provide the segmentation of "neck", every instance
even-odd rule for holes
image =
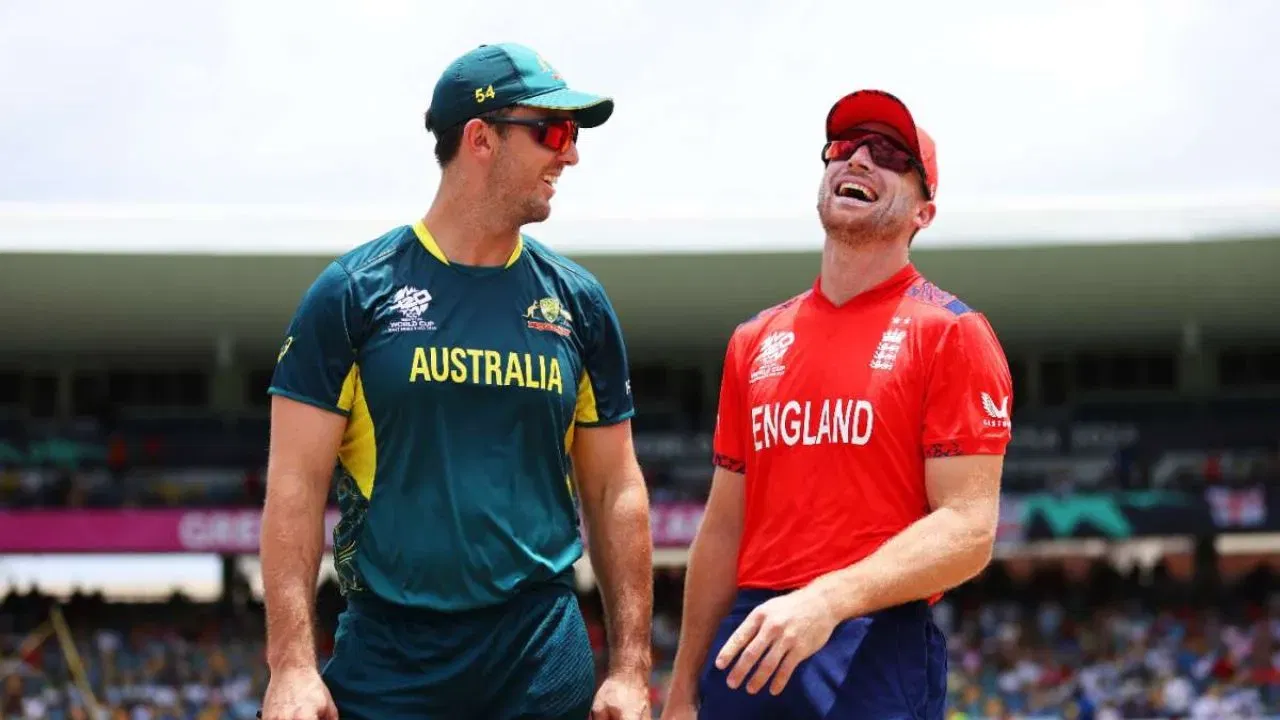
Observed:
[[[870,243],[854,245],[829,236],[824,243],[820,274],[820,287],[824,296],[834,305],[842,305],[854,297],[882,283],[904,268],[909,263],[908,250],[906,243],[898,244]]]
[[[488,212],[492,205],[484,200],[481,193],[465,191],[465,183],[442,183],[437,194],[422,221],[448,260],[462,265],[483,266],[505,265],[514,251],[519,239],[519,227],[511,224],[503,215]]]

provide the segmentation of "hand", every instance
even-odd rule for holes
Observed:
[[[592,708],[590,720],[650,720],[651,714],[649,699],[650,688],[647,675],[632,673],[611,673],[602,684],[597,693]]]
[[[316,668],[305,667],[284,670],[271,675],[265,695],[261,716],[262,720],[338,720],[338,712],[329,692]]]
[[[729,687],[736,689],[741,685],[747,673],[763,657],[746,687],[748,693],[754,694],[760,691],[771,676],[770,692],[775,696],[781,692],[798,664],[812,655],[826,644],[839,620],[827,602],[815,593],[802,589],[770,599],[755,608],[731,636],[716,657],[715,666],[722,671],[738,658],[726,680]]]

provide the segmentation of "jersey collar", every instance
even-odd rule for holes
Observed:
[[[452,265],[422,220],[418,220],[412,226],[414,232],[424,249],[444,265]],[[503,268],[510,268],[519,258],[523,249],[523,235],[519,235],[515,247]]]
[[[838,311],[863,306],[887,299],[901,297],[921,275],[912,263],[908,264],[881,283],[851,298],[842,305],[836,305],[822,292],[820,274],[814,281],[810,295],[814,301],[824,308]]]

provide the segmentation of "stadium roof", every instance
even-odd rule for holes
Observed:
[[[263,205],[168,205],[0,203],[0,253],[197,254],[329,257],[420,216],[426,207],[341,208]],[[1280,190],[1229,195],[1032,198],[941,203],[936,224],[920,236],[920,250],[1056,244],[1163,242],[1198,242],[1280,236]],[[787,216],[686,216],[594,217],[564,211],[528,232],[570,256],[634,254],[800,252],[820,249],[822,233],[812,212]]]
[[[327,259],[417,213],[325,212],[297,208],[0,205],[0,327],[7,355],[53,356],[70,353],[172,356],[184,352],[208,357],[219,337],[234,337],[236,347],[254,357],[270,358],[299,299]],[[1010,347],[1168,346],[1179,343],[1190,325],[1208,342],[1280,340],[1270,309],[1280,306],[1273,268],[1280,267],[1280,193],[1225,199],[1162,198],[1017,204],[943,211],[939,223],[917,239],[913,261],[933,280],[988,315]],[[533,233],[586,265],[606,286],[636,355],[682,351],[720,353],[731,328],[755,312],[810,287],[817,270],[821,236],[816,220],[800,218],[692,218],[562,219]]]

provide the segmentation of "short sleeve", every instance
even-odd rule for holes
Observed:
[[[739,335],[735,333],[729,343],[725,353],[713,440],[713,465],[738,473],[745,473],[747,446],[745,434],[746,419],[743,410],[744,404],[742,378],[738,354]]]
[[[341,414],[349,414],[354,393],[350,390],[355,376],[354,369],[356,352],[354,348],[352,326],[358,315],[350,276],[339,263],[333,262],[321,273],[304,295],[288,328],[285,340],[280,350],[268,392]]]
[[[946,331],[938,346],[932,362],[925,395],[925,416],[922,441],[925,457],[1004,453],[1011,436],[1012,383],[1006,357],[990,324],[982,314],[974,312],[962,315]]]
[[[589,303],[588,312],[592,314],[584,336],[583,372],[579,382],[574,424],[584,427],[612,425],[629,419],[635,414],[630,384],[628,359],[621,327],[611,303],[601,287],[587,295]]]

